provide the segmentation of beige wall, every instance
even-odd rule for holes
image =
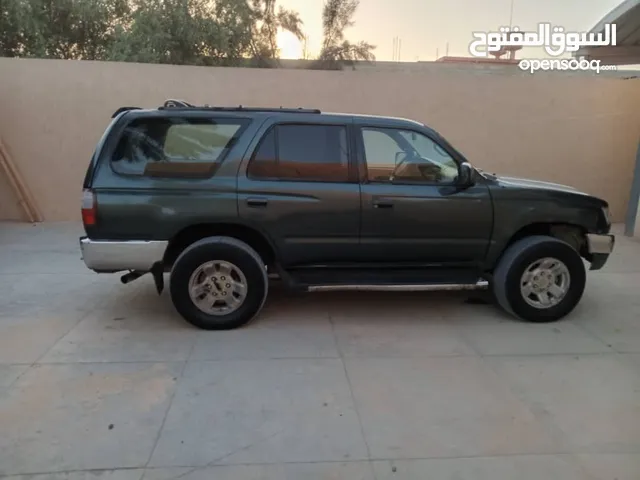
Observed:
[[[616,222],[624,218],[640,130],[640,80],[608,76],[547,74],[528,75],[513,69],[441,68],[436,64],[423,66],[418,70],[315,71],[288,69],[274,70],[215,68],[0,58],[0,134],[48,221],[79,219],[79,206],[82,181],[90,155],[115,109],[124,105],[156,107],[167,98],[180,98],[199,104],[307,107],[317,107],[325,110],[401,116],[423,121],[441,132],[476,165],[489,171],[569,184],[609,200]],[[0,219],[18,219],[22,217],[14,195],[0,172]]]

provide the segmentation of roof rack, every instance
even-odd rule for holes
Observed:
[[[194,108],[194,105],[188,103],[182,100],[172,99],[168,99],[164,102],[163,107],[166,108]]]
[[[269,112],[292,113],[305,113],[318,114],[323,113],[318,109],[292,108],[286,108],[282,107],[276,108],[254,107],[247,107],[240,105],[236,107],[231,107],[211,106],[206,104],[202,106],[196,106],[181,100],[171,99],[167,99],[161,107],[157,108],[161,110],[173,108],[184,109],[192,109],[235,112],[239,111],[246,112]]]

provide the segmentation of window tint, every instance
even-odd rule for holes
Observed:
[[[362,133],[369,181],[389,183],[453,183],[458,175],[458,166],[454,159],[436,143],[425,135],[408,130],[376,128],[363,128]]]
[[[248,175],[253,178],[270,178],[284,180],[315,181],[344,182],[348,181],[348,152],[346,128],[342,126],[320,125],[278,125],[269,132],[263,139],[248,168]]]
[[[159,119],[137,119],[127,126],[114,155],[112,162],[114,168],[118,173],[152,176],[206,176],[210,175],[236,141],[245,125],[244,121],[238,120],[188,119],[172,118],[163,118]]]
[[[248,167],[248,174],[250,177],[261,178],[277,178],[276,132],[276,128],[272,128],[263,138]]]

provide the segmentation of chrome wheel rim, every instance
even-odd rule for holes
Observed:
[[[547,309],[558,305],[564,298],[569,290],[570,282],[570,274],[568,268],[562,261],[550,257],[546,257],[535,261],[526,268],[520,280],[520,290],[523,298],[528,305],[538,309]]]
[[[235,311],[243,304],[246,298],[248,287],[246,278],[242,271],[235,265],[226,261],[217,260],[204,263],[193,272],[190,278],[188,287],[191,300],[202,312],[211,315],[226,315]]]

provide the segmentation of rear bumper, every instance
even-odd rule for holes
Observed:
[[[600,270],[606,263],[610,254],[612,253],[615,243],[615,236],[610,234],[599,235],[597,234],[586,234],[587,244],[587,248],[590,258],[591,265],[589,270]]]
[[[80,244],[83,261],[88,268],[97,272],[110,273],[127,270],[150,271],[154,264],[162,260],[168,244],[168,241],[142,241],[138,240],[128,241],[118,241],[92,240],[86,237],[81,237]]]

